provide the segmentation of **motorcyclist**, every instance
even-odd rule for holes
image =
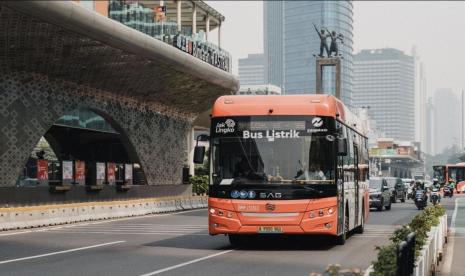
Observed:
[[[433,182],[430,188],[431,191],[437,190],[438,191],[440,190],[440,185],[437,178],[433,178]],[[441,195],[438,192],[438,201],[439,203],[441,199]],[[430,196],[430,201],[431,203],[432,199]]]
[[[454,190],[456,186],[456,184],[454,180],[455,179],[449,178],[448,184],[447,184],[451,189],[453,195],[454,191]]]
[[[423,199],[426,201],[428,197],[427,198],[427,194],[424,188],[424,183],[423,183],[420,181],[416,181],[415,184],[415,195],[417,190],[421,190],[423,193]]]

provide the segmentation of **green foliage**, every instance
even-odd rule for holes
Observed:
[[[413,231],[415,234],[415,245],[416,257],[418,257],[420,251],[426,243],[428,233],[432,226],[437,226],[439,223],[439,218],[445,214],[445,208],[439,204],[434,206],[430,206],[426,208],[420,213],[416,215],[408,225],[404,225],[400,228],[395,230],[390,239],[391,243],[385,246],[377,247],[378,253],[377,259],[373,263],[374,272],[369,275],[378,276],[386,275],[388,276],[396,274],[396,259],[397,247],[400,242],[406,239],[407,235]]]
[[[373,264],[374,272],[370,273],[370,275],[375,276],[396,276],[396,244],[391,243],[391,244],[384,246],[378,247],[377,245],[376,249],[378,252],[377,260]]]
[[[209,179],[208,175],[195,175],[197,176],[192,176],[189,180],[190,184],[192,184],[193,193],[197,195],[209,194],[208,193],[209,183]]]

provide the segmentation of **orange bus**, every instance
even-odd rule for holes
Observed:
[[[447,183],[449,179],[453,179],[456,184],[456,193],[465,193],[465,163],[458,163],[456,164],[450,164],[433,166],[434,173],[433,177],[438,179],[438,181],[442,186]]]
[[[362,233],[369,212],[368,169],[368,146],[362,123],[335,97],[328,95],[268,95],[264,96],[221,96],[214,104],[211,117],[210,148],[209,231],[210,235],[227,234],[232,245],[240,244],[248,234],[314,234],[334,236],[337,244],[344,244],[351,230]],[[203,163],[205,147],[196,146],[194,153],[194,163]]]

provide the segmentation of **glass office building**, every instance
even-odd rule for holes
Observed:
[[[342,67],[342,99],[349,107],[352,102],[352,69],[353,63],[352,59],[353,29],[353,4],[349,1],[264,1],[264,49],[267,81],[282,88],[284,94],[300,94],[313,93],[316,89],[316,76],[315,55],[319,54],[320,39],[314,28],[313,23],[319,28],[323,27],[342,34],[344,38],[344,43],[339,45],[339,52],[343,56]],[[326,68],[323,72],[323,90],[329,94],[334,94],[335,88],[335,68]],[[326,42],[330,45],[329,37]]]

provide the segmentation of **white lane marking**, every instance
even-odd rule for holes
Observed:
[[[196,259],[176,265],[161,269],[148,273],[140,275],[143,276],[150,276],[160,274],[164,272],[172,270],[185,266],[195,263],[200,262],[204,260],[212,258],[225,254],[229,253],[235,250],[232,249],[230,250],[228,250],[217,253],[200,258]]]
[[[198,233],[175,233],[171,232],[171,233],[150,232],[115,232],[95,231],[65,231],[61,232],[54,232],[54,234],[100,234],[111,235],[109,234],[118,235],[157,235],[178,236],[209,236],[209,234],[205,233],[204,234]]]
[[[113,232],[119,232],[124,233],[129,232],[140,232],[149,233],[153,232],[160,233],[186,233],[186,234],[190,233],[207,232],[205,231],[193,231],[173,230],[155,230],[157,229],[151,230],[145,230],[141,229],[138,231],[138,229],[125,230],[117,229],[75,229],[77,230],[71,229],[71,231],[73,231],[85,233],[89,231],[94,231]],[[55,230],[54,233],[59,231],[62,232],[68,232],[68,230]]]
[[[134,217],[122,218],[113,219],[109,220],[105,220],[94,222],[87,222],[79,223],[68,225],[55,226],[37,229],[25,230],[26,231],[14,232],[0,233],[0,237],[3,236],[10,236],[15,235],[32,233],[39,232],[43,232],[55,229],[68,228],[85,225],[89,225],[102,224],[106,223],[123,221],[127,220],[142,219],[146,218],[159,217],[176,215],[180,214],[193,212],[198,211],[206,209],[204,208],[200,209],[189,210],[165,214],[155,214],[139,216]]]
[[[0,264],[4,264],[9,263],[21,261],[32,259],[40,258],[50,256],[61,254],[69,253],[72,252],[85,250],[100,247],[107,246],[115,244],[127,242],[125,241],[113,241],[115,242],[111,242],[89,246],[77,248],[66,250],[54,252],[43,254],[26,257],[1,261],[0,260]]]
[[[173,229],[194,230],[201,230],[208,229],[207,225],[206,225],[202,227],[177,227],[179,226],[173,224],[171,227],[142,227],[122,226],[116,226],[112,225],[110,226],[106,225],[92,226],[77,226],[72,228],[77,229],[144,229],[148,230],[152,229],[169,230]]]
[[[455,224],[458,207],[458,202],[459,198],[455,198],[455,206],[451,222],[451,226],[449,230],[448,247],[448,249],[446,255],[446,259],[443,266],[441,274],[448,275],[449,275],[451,271],[453,258],[454,248],[454,240],[449,237],[453,237],[455,233]]]
[[[148,229],[128,228],[89,228],[83,228],[79,227],[81,228],[75,228],[69,229],[70,230],[83,230],[81,231],[87,230],[94,231],[92,230],[99,231],[117,231],[122,232],[126,231],[151,232],[184,232],[188,233],[195,232],[204,232],[208,230],[207,228],[203,229]],[[54,229],[53,232],[60,231],[68,231],[69,230],[68,229]]]

